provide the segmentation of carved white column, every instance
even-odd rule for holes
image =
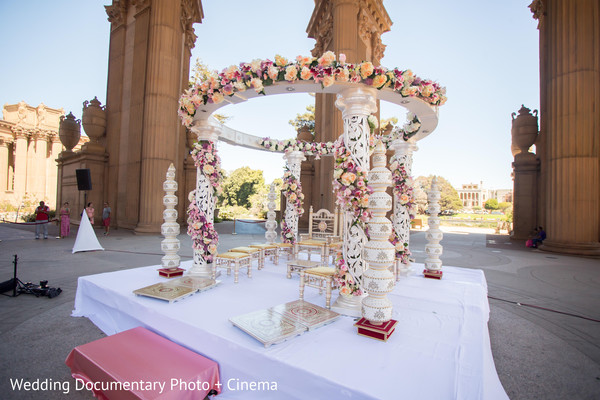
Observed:
[[[344,127],[343,138],[345,146],[350,153],[353,161],[364,171],[369,171],[369,144],[370,130],[368,122],[368,116],[377,111],[376,101],[377,97],[376,89],[360,86],[346,89],[337,95],[336,107],[342,111],[342,115]],[[361,292],[365,292],[362,288],[362,276],[367,267],[363,258],[363,250],[367,240],[364,230],[359,224],[355,224],[354,215],[348,210],[344,210],[344,221],[343,256],[348,267],[348,271],[361,288]],[[361,296],[347,296],[340,294],[331,308],[334,312],[357,317],[361,317]]]
[[[206,220],[213,223],[216,198],[214,195],[214,189],[211,184],[209,178],[197,167],[197,175],[195,197],[196,203],[201,211],[206,215]],[[218,139],[221,129],[218,124],[208,120],[201,120],[191,128],[192,132],[196,133],[198,141],[203,141],[207,140],[215,143]],[[194,262],[192,267],[188,272],[188,274],[200,277],[208,278],[212,278],[212,266],[204,259],[202,251],[194,249],[193,258]]]
[[[379,325],[390,320],[392,316],[392,303],[386,295],[394,289],[394,275],[390,270],[395,260],[395,247],[390,243],[389,238],[392,231],[392,224],[385,214],[392,209],[392,198],[386,191],[392,180],[392,173],[387,167],[386,149],[382,142],[378,141],[373,156],[373,167],[369,173],[369,184],[374,191],[369,198],[369,209],[374,213],[368,224],[370,238],[364,249],[364,257],[368,264],[368,268],[363,275],[363,285],[368,294],[362,301],[362,316],[374,325]]]
[[[268,210],[267,215],[267,220],[265,226],[267,230],[265,234],[266,240],[269,245],[275,242],[277,238],[277,234],[276,230],[277,226],[275,208],[276,206],[275,201],[277,197],[275,190],[275,185],[272,183],[270,186],[270,191],[267,196],[268,202],[267,206]]]
[[[178,189],[178,185],[175,179],[176,173],[176,169],[171,162],[166,174],[166,179],[163,184],[163,189],[166,193],[163,199],[163,204],[166,208],[163,212],[163,218],[165,222],[161,226],[161,233],[165,238],[161,243],[161,248],[165,255],[161,259],[163,268],[168,269],[177,269],[180,264],[180,257],[178,254],[180,247],[180,242],[177,238],[180,232],[180,227],[177,221],[178,212],[175,207],[178,203],[178,199],[175,193]]]
[[[301,162],[305,160],[306,158],[303,152],[299,151],[293,151],[285,154],[283,157],[289,170],[294,177],[300,182],[301,166]],[[297,241],[299,216],[292,202],[286,198],[285,222],[287,226],[294,234],[294,243]]]
[[[406,243],[406,250],[409,250],[410,238],[410,232],[411,220],[409,211],[406,206],[401,204],[398,200],[399,193],[394,190],[394,209],[392,221],[394,225],[394,229],[397,234],[399,240],[402,244]],[[400,138],[393,141],[391,146],[395,152],[395,158],[399,166],[403,164],[408,176],[411,176],[412,170],[412,152],[417,150],[417,146],[411,141],[406,141]],[[395,274],[397,279],[402,275],[408,275],[411,271],[410,263],[406,257],[406,265],[400,259],[396,259],[395,266],[396,269]]]
[[[426,238],[428,242],[425,247],[427,257],[425,261],[425,268],[424,273],[426,277],[440,279],[442,276],[442,261],[439,259],[442,254],[443,248],[439,243],[443,237],[443,232],[439,229],[440,219],[438,215],[440,212],[440,207],[439,203],[440,197],[440,192],[437,185],[437,178],[434,176],[430,190],[428,193],[428,214],[429,212],[428,224],[429,228],[426,234]]]

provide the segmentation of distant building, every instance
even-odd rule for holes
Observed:
[[[16,206],[20,205],[26,198],[33,201],[45,200],[52,208],[56,208],[57,180],[57,166],[56,159],[64,148],[59,138],[59,128],[60,118],[64,113],[63,109],[56,109],[45,106],[43,103],[36,107],[31,106],[23,101],[17,104],[5,104],[2,111],[3,117],[0,121],[0,203],[9,203]],[[80,147],[82,143],[88,141],[88,137],[82,137],[76,147]]]
[[[461,189],[457,190],[459,197],[463,204],[463,207],[468,208],[472,208],[476,206],[483,207],[486,201],[490,198],[490,194],[489,190],[483,188],[483,182],[480,182],[480,184],[468,183],[470,184],[463,184]]]

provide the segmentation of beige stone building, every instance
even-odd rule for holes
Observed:
[[[486,201],[491,198],[490,195],[490,190],[483,188],[483,181],[478,184],[471,183],[467,184],[463,184],[461,188],[457,190],[459,197],[462,202],[464,207],[469,209],[475,207],[475,206],[483,208]]]
[[[47,107],[43,103],[34,107],[22,101],[17,104],[5,104],[0,122],[0,203],[8,203],[17,207],[25,200],[34,201],[45,200],[52,208],[56,208],[57,188],[57,167],[56,160],[64,149],[59,138],[59,129],[60,119],[64,114],[64,110]],[[80,147],[88,138],[82,138],[76,148]]]

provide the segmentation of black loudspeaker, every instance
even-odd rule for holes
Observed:
[[[80,190],[87,191],[92,190],[92,185],[91,178],[90,169],[77,169],[76,171],[76,175],[78,190]]]

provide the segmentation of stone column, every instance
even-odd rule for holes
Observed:
[[[35,194],[36,198],[44,199],[45,195],[46,173],[45,174],[46,166],[46,160],[48,143],[45,132],[39,131],[34,134],[35,142],[35,158],[33,162],[33,168],[28,171],[28,179],[32,184],[29,191]]]
[[[172,161],[179,165],[177,157],[180,140],[185,139],[178,136],[180,126],[179,119],[176,113],[179,95],[183,38],[180,21],[181,11],[181,2],[173,2],[169,0],[153,0],[150,16],[147,63],[147,77],[144,98],[144,115],[141,145],[142,151],[139,220],[135,229],[135,233],[154,233],[159,231],[162,221],[162,175]]]
[[[287,166],[292,175],[300,182],[301,162],[305,160],[306,158],[303,152],[299,151],[293,151],[283,155]],[[285,222],[287,226],[294,234],[294,239],[293,243],[297,243],[298,229],[298,224],[299,216],[292,202],[286,198]]]
[[[214,193],[214,189],[209,180],[199,168],[197,168],[196,180],[195,199],[197,206],[206,215],[206,220],[212,223],[214,219],[214,211],[216,200]],[[215,143],[218,139],[220,131],[220,126],[214,125],[207,120],[201,120],[190,129],[197,134],[198,141],[202,141],[207,140]],[[192,267],[187,274],[205,278],[212,278],[212,265],[207,262],[202,251],[194,249],[193,258],[194,262]]]
[[[337,97],[336,105],[342,112],[344,127],[343,139],[345,146],[350,153],[353,160],[364,172],[369,171],[369,144],[370,130],[368,122],[368,116],[377,110],[376,104],[377,94],[376,89],[365,87],[361,85],[343,90]],[[362,276],[367,267],[363,257],[363,250],[367,240],[364,231],[360,224],[356,224],[351,211],[343,209],[344,215],[343,257],[354,280],[362,288]],[[353,316],[360,316],[361,296],[345,296],[340,294],[332,307],[333,311]]]
[[[400,203],[398,199],[399,194],[394,189],[394,200],[393,217],[392,221],[394,225],[394,229],[401,244],[406,244],[405,250],[409,252],[411,219],[408,208]],[[397,139],[392,142],[392,147],[395,152],[395,157],[399,166],[403,164],[406,172],[410,178],[412,170],[412,157],[413,151],[417,150],[417,146],[412,142],[401,139]],[[396,260],[396,279],[401,274],[405,275],[410,272],[408,257],[405,257],[405,264],[399,259]]]
[[[62,149],[62,145],[60,139],[57,134],[53,134],[48,137],[50,148],[50,154],[46,161],[46,170],[48,171],[47,175],[46,188],[48,194],[58,194],[57,186],[58,182],[57,167],[57,160]],[[48,199],[51,201],[56,201],[55,206],[58,210],[62,204],[59,203],[60,199],[56,198],[54,199]]]
[[[541,117],[542,134],[545,145],[542,165],[545,191],[541,198],[546,203],[544,221],[547,238],[540,249],[555,252],[593,256],[600,256],[600,134],[600,114],[597,109],[600,102],[600,6],[597,0],[536,0],[530,5],[535,17],[540,19],[540,43],[542,47],[540,63]]]
[[[8,146],[9,142],[1,138],[0,139],[0,194],[7,190],[8,184],[8,160],[9,162]]]
[[[24,130],[15,131],[15,159],[14,182],[14,192],[18,199],[25,195],[26,190],[27,168],[28,142],[28,135]]]

